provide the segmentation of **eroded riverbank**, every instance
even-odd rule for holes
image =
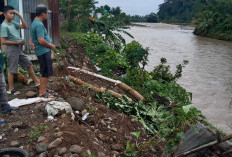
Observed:
[[[183,76],[178,82],[189,91],[193,93],[193,102],[196,107],[201,110],[204,115],[208,118],[209,122],[227,134],[232,133],[232,109],[230,105],[232,94],[232,87],[227,83],[232,81],[232,43],[218,40],[195,36],[192,32],[194,31],[189,27],[185,27],[176,25],[162,24],[145,24],[149,27],[144,27],[132,26],[130,32],[135,38],[138,41],[145,47],[149,47],[150,49],[149,63],[146,70],[152,71],[154,66],[158,65],[161,57],[165,57],[172,68],[184,60],[189,60],[189,65],[184,70]],[[126,38],[128,42],[134,39]]]

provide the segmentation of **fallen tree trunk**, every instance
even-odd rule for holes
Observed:
[[[29,85],[31,81],[31,80],[24,75],[22,75],[24,74],[19,71],[21,70],[18,70],[18,81],[24,84],[25,85]]]
[[[95,77],[103,79],[113,83],[117,85],[123,90],[127,93],[134,97],[137,101],[140,101],[144,99],[144,97],[139,93],[124,83],[118,80],[114,80],[110,78],[94,73],[89,71],[78,68],[72,67],[68,67],[68,69],[76,70],[90,75],[92,76],[96,76]]]
[[[71,81],[77,84],[86,86],[90,88],[92,90],[98,92],[104,93],[108,92],[112,94],[116,97],[121,99],[122,98],[123,98],[122,94],[120,94],[111,90],[107,90],[107,89],[102,87],[100,88],[97,87],[85,82],[80,79],[74,77],[70,75],[68,77],[70,81]],[[128,100],[132,101],[131,99]]]

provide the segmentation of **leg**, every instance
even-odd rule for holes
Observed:
[[[3,73],[0,73],[0,103],[1,107],[6,107],[4,106],[8,104],[8,98],[6,90],[6,85],[4,75]]]
[[[8,98],[6,90],[6,85],[4,75],[1,71],[0,76],[0,111],[4,113],[6,112],[10,112],[15,110],[19,110],[19,108],[17,107],[11,107],[8,102]],[[0,125],[1,123],[1,118],[0,120]],[[5,120],[3,119],[2,119],[3,121]]]
[[[9,72],[8,74],[8,78],[9,90],[7,91],[11,92],[14,88],[14,74]]]
[[[7,59],[8,74],[8,78],[9,88],[8,92],[11,92],[14,88],[14,74],[17,74],[18,70],[19,54],[19,48],[20,47],[12,45],[14,46],[6,46],[6,50],[5,51]],[[16,92],[15,95],[20,94],[20,92]]]
[[[26,67],[29,74],[32,78],[35,83],[35,85],[38,85],[40,83],[34,72],[32,65],[32,63],[24,53],[20,50],[19,59],[19,65],[23,67],[25,69]]]
[[[49,98],[54,98],[54,96],[53,96],[47,92],[46,88],[48,83],[49,77],[53,75],[52,62],[51,57],[51,53],[49,52],[40,56],[38,56],[38,58],[40,65],[40,74],[41,72],[40,79],[40,87],[39,96],[43,96]]]
[[[46,93],[46,89],[49,78],[47,77],[40,77],[40,87],[39,96],[41,96],[45,94]]]
[[[38,85],[40,82],[37,78],[35,74],[32,66],[28,66],[30,67],[27,67],[27,69],[29,73],[30,77],[31,76],[35,83],[35,85]]]

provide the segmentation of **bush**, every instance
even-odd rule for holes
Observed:
[[[143,63],[143,68],[147,63],[147,58],[149,54],[148,51],[148,49],[144,49],[142,46],[142,45],[135,41],[130,42],[132,43],[127,44],[125,50],[124,48],[124,52],[125,58],[132,68],[133,67],[139,67],[140,62],[142,65]]]

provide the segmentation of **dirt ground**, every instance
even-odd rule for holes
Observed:
[[[69,115],[60,115],[51,122],[47,121],[47,115],[45,109],[46,103],[41,103],[33,104],[21,107],[20,111],[16,111],[9,114],[0,115],[7,120],[7,123],[1,125],[0,134],[0,148],[8,148],[12,146],[14,141],[18,142],[16,146],[28,151],[32,157],[42,155],[36,151],[36,145],[41,142],[37,141],[40,136],[45,139],[40,143],[49,144],[58,138],[62,138],[62,142],[54,148],[48,150],[47,156],[52,157],[59,154],[59,150],[62,148],[67,148],[68,150],[65,154],[60,156],[88,156],[88,154],[93,154],[97,156],[104,154],[103,156],[118,156],[122,153],[125,153],[126,145],[127,141],[135,142],[136,139],[129,133],[137,131],[141,131],[140,143],[151,138],[146,133],[141,123],[137,122],[131,117],[125,115],[108,109],[102,101],[96,99],[94,94],[85,87],[73,83],[65,79],[66,76],[71,75],[79,78],[98,87],[102,87],[109,88],[124,95],[124,92],[113,84],[74,71],[68,71],[66,67],[69,65],[82,68],[90,71],[97,72],[96,68],[92,64],[89,58],[84,55],[83,48],[79,45],[69,48],[67,55],[55,63],[54,64],[54,76],[50,79],[48,87],[51,90],[58,100],[76,97],[84,101],[85,104],[88,104],[87,110],[90,114],[86,121],[81,121],[82,114],[77,114],[74,122]],[[16,98],[26,98],[26,94],[29,90],[38,93],[38,89],[32,86],[33,84],[26,86],[16,82],[16,89],[20,90],[22,94]],[[148,157],[155,156],[160,156],[163,150],[164,144],[159,147],[155,147],[149,151],[139,155]],[[73,155],[68,149],[73,145],[77,145],[83,148],[82,153]],[[49,128],[42,130],[38,135],[34,136],[36,132],[36,128],[44,127]],[[69,63],[71,58],[75,60],[73,64]],[[9,99],[13,99],[17,96],[10,96]],[[56,64],[61,61],[61,65]],[[76,55],[72,55],[74,51]]]
[[[41,103],[33,104],[21,107],[20,111],[16,111],[9,114],[0,115],[8,121],[6,123],[0,126],[0,148],[8,148],[13,146],[22,148],[30,153],[30,156],[40,156],[57,157],[56,155],[67,157],[78,156],[84,157],[93,154],[99,157],[109,157],[118,156],[126,151],[126,145],[128,140],[134,143],[136,140],[134,136],[129,133],[141,130],[141,136],[139,139],[139,144],[151,138],[145,131],[141,123],[137,122],[132,118],[121,113],[108,109],[104,103],[97,99],[94,94],[85,87],[73,83],[66,79],[66,76],[71,75],[96,86],[108,88],[121,94],[126,94],[122,90],[113,84],[79,72],[67,70],[67,66],[73,66],[98,73],[95,67],[91,62],[89,58],[84,55],[84,51],[82,46],[71,41],[72,47],[68,48],[66,56],[60,58],[56,58],[56,62],[54,62],[54,75],[49,82],[48,87],[56,97],[56,100],[60,101],[72,97],[77,97],[87,104],[85,108],[90,115],[85,122],[81,120],[84,110],[80,110],[80,114],[75,114],[75,120],[72,120],[70,115],[63,114],[58,116],[51,122],[47,120],[47,114],[45,110],[46,103]],[[161,142],[158,146],[151,149],[149,151],[140,153],[139,156],[144,157],[160,157],[164,149],[165,144]],[[38,94],[38,89],[32,86],[33,84],[27,86],[17,83],[15,87],[23,93],[17,98],[27,98],[26,93],[29,91],[33,91]],[[47,149],[44,154],[36,149],[37,145],[41,143],[47,145],[51,144],[55,140],[60,139],[61,141],[56,147]],[[209,153],[202,156],[220,156],[221,150],[215,149],[212,148]],[[73,153],[70,149],[73,145],[77,145],[81,147],[81,151],[78,153]],[[61,155],[59,151],[63,148],[67,148],[66,152]],[[16,96],[10,96],[9,100],[16,98]],[[35,129],[41,127],[39,134]]]

